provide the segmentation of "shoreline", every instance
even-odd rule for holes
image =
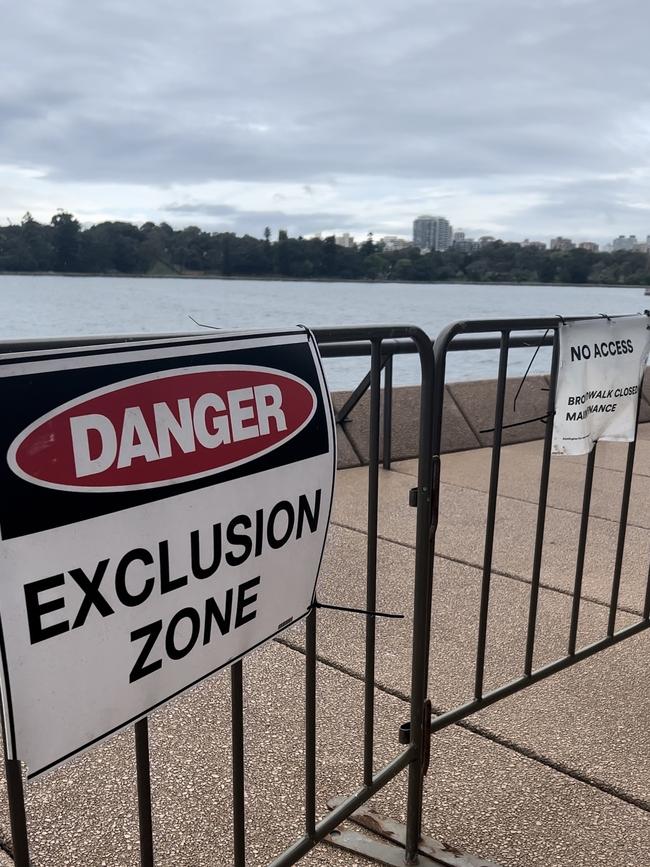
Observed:
[[[79,279],[95,279],[104,278],[113,279],[186,280],[216,281],[310,283],[318,284],[338,283],[372,285],[380,284],[434,286],[510,286],[533,287],[554,286],[635,289],[642,290],[644,294],[650,295],[650,286],[642,284],[600,283],[552,283],[521,281],[423,281],[419,280],[397,281],[388,279],[340,278],[302,278],[273,275],[269,276],[230,276],[203,274],[166,274],[158,275],[142,274],[59,272],[0,272],[0,278],[7,277],[61,277]]]

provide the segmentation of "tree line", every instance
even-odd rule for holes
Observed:
[[[249,235],[239,236],[230,232],[206,232],[195,226],[175,230],[166,223],[147,222],[139,227],[128,222],[106,221],[84,229],[71,213],[60,211],[46,224],[37,222],[28,212],[19,224],[0,227],[0,272],[138,275],[205,275],[236,277],[353,280],[357,279],[436,282],[528,282],[574,284],[596,283],[650,286],[650,256],[639,252],[596,253],[580,249],[565,251],[546,250],[502,241],[493,241],[470,253],[453,248],[443,252],[422,253],[415,247],[389,252],[370,235],[365,241],[347,249],[336,244],[334,238],[291,238],[282,229],[274,241],[267,226],[263,240]]]

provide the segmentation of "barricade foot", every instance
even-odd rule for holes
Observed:
[[[405,859],[406,825],[381,815],[371,807],[365,805],[350,815],[348,820],[390,842],[378,841],[354,831],[336,830],[324,839],[332,845],[363,856],[390,867],[405,867]],[[496,863],[463,852],[423,834],[418,848],[419,858],[417,864],[421,867],[488,867],[500,867]],[[328,809],[334,809],[343,799],[333,798],[327,802]]]

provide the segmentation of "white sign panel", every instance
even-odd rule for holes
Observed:
[[[4,408],[0,445],[4,457],[0,467],[0,599],[4,718],[9,756],[25,761],[33,778],[112,734],[258,646],[305,616],[312,603],[330,515],[335,468],[334,421],[318,352],[310,333],[298,329],[287,332],[220,336],[0,356],[0,393]]]
[[[561,324],[559,328],[559,364],[553,434],[553,454],[581,455],[590,452],[597,440],[629,442],[634,440],[640,389],[650,348],[650,317],[643,315],[624,317],[572,321]]]

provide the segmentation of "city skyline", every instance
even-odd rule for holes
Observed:
[[[547,238],[523,237],[512,238],[495,235],[482,235],[475,233],[469,237],[466,229],[453,226],[445,216],[420,215],[414,219],[410,233],[381,235],[372,229],[355,234],[348,232],[325,231],[319,230],[305,234],[293,233],[284,225],[260,228],[256,231],[239,233],[258,238],[266,237],[267,229],[272,236],[285,233],[290,237],[321,238],[334,237],[338,245],[348,247],[362,244],[370,238],[384,244],[386,251],[404,249],[410,246],[417,246],[426,251],[435,250],[440,251],[459,247],[466,252],[472,252],[484,243],[495,241],[551,249],[570,249],[574,247],[596,252],[631,251],[650,253],[650,234],[623,234],[607,239],[604,243],[581,237],[566,237],[560,233]],[[430,221],[440,221],[445,224],[444,235],[445,241],[441,246],[434,241],[417,243],[415,225],[421,220]],[[160,220],[178,230],[192,226],[208,232],[231,231],[227,228],[219,230],[194,223],[188,224]],[[30,218],[48,224],[51,219],[38,220],[31,211],[26,211],[19,220],[6,219],[7,225],[17,225]],[[103,222],[78,221],[83,230]],[[142,226],[154,221],[146,220],[141,223],[126,220],[133,225]],[[58,209],[57,213],[67,213],[76,219],[76,215],[66,209]]]

